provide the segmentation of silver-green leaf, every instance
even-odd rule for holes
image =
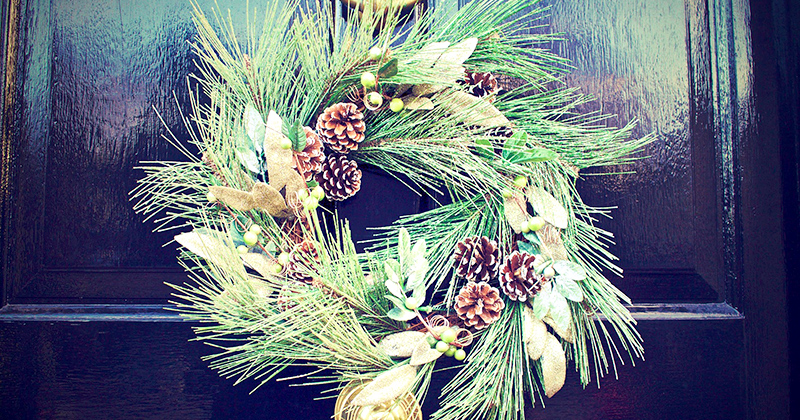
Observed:
[[[548,313],[551,305],[550,300],[552,294],[551,291],[551,287],[552,287],[550,283],[546,283],[539,292],[534,296],[533,301],[532,308],[537,318],[541,319],[545,317]]]
[[[558,293],[550,293],[550,315],[558,326],[561,329],[566,331],[568,329],[571,322],[571,313],[569,305],[565,297]]]
[[[254,144],[258,144],[262,143],[266,132],[266,127],[263,118],[253,104],[246,104],[244,115],[245,128],[248,136]]]
[[[587,274],[584,268],[580,265],[574,262],[565,260],[559,260],[554,263],[553,267],[556,272],[560,276],[566,277],[572,280],[576,281],[580,281],[586,279]]]
[[[252,149],[240,148],[235,150],[235,153],[239,161],[245,168],[254,173],[261,173],[261,167],[260,162],[258,157]]]
[[[558,276],[555,281],[556,285],[556,288],[561,295],[570,300],[576,302],[580,302],[584,299],[584,294],[580,286],[573,280],[567,277],[562,276]]]
[[[395,307],[388,312],[387,315],[390,318],[397,321],[407,321],[412,319],[416,317],[416,313],[407,309],[402,308],[398,307]]]

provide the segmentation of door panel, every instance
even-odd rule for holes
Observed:
[[[329,418],[333,401],[314,401],[321,388],[298,388],[274,382],[247,396],[255,385],[218,378],[200,358],[211,350],[191,341],[191,325],[162,309],[170,295],[165,282],[182,283],[186,277],[175,262],[175,247],[162,247],[172,234],[153,234],[154,222],[142,223],[127,196],[142,173],[134,169],[139,161],[181,158],[161,137],[167,133],[153,107],[179,139],[186,138],[179,111],[187,106],[186,77],[194,70],[187,41],[192,38],[191,7],[187,0],[102,1],[16,0],[3,2],[6,55],[2,163],[2,299],[0,311],[0,418]],[[760,271],[759,253],[781,255],[780,227],[758,222],[769,210],[752,211],[773,191],[780,174],[758,170],[777,163],[776,121],[768,119],[756,126],[754,114],[771,108],[770,73],[756,71],[770,66],[776,53],[762,48],[772,42],[765,34],[750,41],[750,5],[743,1],[701,0],[543,0],[551,10],[546,31],[565,32],[565,41],[550,46],[576,66],[564,82],[598,98],[581,110],[616,114],[610,121],[617,126],[639,117],[634,137],[653,132],[659,137],[632,167],[636,173],[583,177],[579,186],[587,204],[616,207],[613,220],[598,220],[600,226],[616,234],[615,251],[627,276],[614,282],[639,305],[632,307],[646,346],[646,361],[619,367],[619,381],[607,376],[599,390],[592,385],[582,391],[573,372],[569,372],[566,387],[528,418],[726,418],[788,418],[788,400],[780,391],[786,380],[785,313],[781,313],[782,261]],[[370,230],[428,205],[392,178],[367,167],[361,193],[337,209],[350,220],[357,240],[368,239]],[[769,2],[754,1],[753,18],[759,34],[771,28]],[[220,2],[234,16],[244,16],[246,0]],[[603,168],[593,172],[616,173],[622,168]],[[209,11],[214,2],[203,0],[199,5]],[[436,405],[425,405],[426,418]]]

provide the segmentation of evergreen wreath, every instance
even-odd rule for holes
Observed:
[[[327,384],[339,390],[335,419],[419,419],[436,362],[452,356],[459,372],[440,392],[440,406],[431,419],[522,419],[527,408],[552,396],[564,385],[568,364],[573,364],[583,386],[616,368],[616,363],[643,357],[642,341],[624,304],[630,301],[601,272],[621,273],[607,247],[612,235],[594,226],[594,218],[609,212],[583,203],[574,184],[586,167],[627,164],[651,138],[629,139],[633,123],[620,129],[603,126],[601,114],[579,114],[576,106],[588,100],[560,82],[568,63],[543,48],[557,37],[530,31],[529,24],[543,15],[535,0],[475,0],[458,9],[437,6],[411,21],[401,7],[372,7],[372,2],[354,2],[360,7],[346,26],[338,26],[329,2],[268,2],[260,34],[253,23],[243,44],[234,34],[232,21],[217,10],[211,21],[195,4],[194,21],[198,34],[192,47],[199,58],[190,118],[185,120],[198,155],[172,137],[188,161],[142,163],[146,175],[133,193],[137,211],[157,220],[159,230],[182,229],[175,239],[183,247],[179,261],[194,281],[174,286],[177,311],[197,324],[197,337],[219,350],[209,362],[222,376],[265,383],[293,364],[320,368],[304,381]],[[346,200],[360,190],[363,165],[371,165],[397,177],[417,192],[444,198],[434,210],[404,217],[384,228],[368,253],[357,252],[346,223],[319,202]]]

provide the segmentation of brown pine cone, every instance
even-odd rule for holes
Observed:
[[[474,327],[479,330],[484,328],[498,319],[501,311],[505,305],[497,288],[491,287],[487,282],[468,282],[461,290],[455,301],[455,305],[454,309],[460,318],[465,321],[466,325]]]
[[[508,297],[514,300],[524,301],[538,293],[542,286],[542,277],[536,274],[534,267],[535,256],[525,252],[515,251],[506,257],[505,262],[501,269],[500,276],[500,280],[501,288]]]
[[[485,236],[468,238],[456,244],[455,251],[453,257],[455,261],[456,275],[469,281],[483,281],[488,282],[497,277],[501,258],[499,249],[496,241],[492,240]]]
[[[286,277],[298,281],[308,284],[312,284],[315,280],[311,273],[315,272],[315,267],[319,261],[319,255],[312,241],[304,241],[295,245],[289,255],[289,259],[285,267]]]
[[[487,72],[485,73],[478,72],[474,73],[467,71],[464,79],[459,81],[460,84],[467,86],[467,91],[474,96],[482,98],[490,96],[498,92],[498,83],[496,78],[492,74]]]
[[[336,152],[345,154],[358,148],[358,144],[364,140],[365,124],[363,120],[364,116],[358,110],[356,105],[352,103],[337,103],[325,109],[323,113],[318,117],[316,130],[327,147]]]
[[[322,164],[325,158],[323,151],[323,146],[319,137],[310,127],[304,127],[304,131],[306,136],[306,145],[303,151],[300,152],[294,151],[294,155],[293,168],[303,177],[305,181],[310,181],[314,175],[322,170]]]
[[[341,201],[354,195],[360,190],[362,173],[359,169],[356,162],[348,160],[345,156],[338,156],[330,157],[323,163],[323,170],[314,177],[325,192],[328,199],[336,201]]]

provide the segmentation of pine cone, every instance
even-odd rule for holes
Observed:
[[[360,190],[362,172],[359,170],[356,162],[348,160],[345,156],[330,157],[324,162],[322,171],[316,175],[315,179],[323,189],[330,200],[341,201],[356,194]]]
[[[472,326],[479,330],[484,328],[498,319],[501,311],[505,305],[501,297],[497,288],[491,287],[487,282],[468,282],[461,290],[455,301],[455,310],[459,317],[464,320],[467,326]]]
[[[482,98],[490,96],[498,92],[498,83],[496,78],[490,73],[483,73],[479,72],[473,73],[467,71],[464,79],[459,81],[459,83],[468,87],[467,91],[474,96]]]
[[[289,260],[285,267],[286,277],[291,279],[309,284],[313,284],[314,278],[311,274],[315,271],[315,267],[319,260],[318,252],[312,241],[303,241],[295,246],[289,255]]]
[[[317,130],[323,142],[332,150],[339,153],[345,154],[358,148],[358,144],[364,140],[365,124],[363,120],[364,116],[358,110],[356,105],[352,103],[339,103],[326,108],[322,114],[318,117],[317,124]]]
[[[538,293],[542,286],[542,277],[536,274],[534,267],[535,256],[525,252],[515,251],[506,257],[505,262],[501,269],[500,276],[500,282],[502,289],[507,296],[513,300],[524,301]]]
[[[293,164],[293,168],[303,177],[305,181],[310,181],[314,175],[322,170],[322,164],[325,158],[323,151],[323,146],[319,137],[310,127],[304,127],[306,138],[306,145],[303,151],[299,152],[295,151],[294,154],[295,158]]]
[[[469,281],[482,281],[487,282],[497,277],[500,263],[500,251],[495,240],[491,240],[485,236],[468,238],[456,244],[455,251],[453,257],[455,261],[456,275]]]

